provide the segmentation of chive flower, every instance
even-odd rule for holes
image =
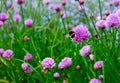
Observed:
[[[68,57],[64,57],[66,58],[63,58],[61,62],[59,63],[58,68],[58,69],[62,70],[60,69],[64,69],[70,67],[72,64],[72,59]]]
[[[55,65],[55,63],[53,59],[49,57],[46,58],[42,60],[44,61],[41,62],[43,69],[50,69],[54,67]]]
[[[13,53],[13,51],[11,50],[8,50],[4,51],[4,52],[2,56],[7,59],[10,59],[12,57]]]
[[[4,21],[3,22],[7,20],[8,19],[8,15],[5,13],[1,13],[0,16],[0,21]]]
[[[78,26],[74,28],[72,29],[74,30],[72,30],[75,35],[73,38],[72,36],[72,40],[79,43],[83,43],[81,42],[84,41],[88,39],[89,35],[89,33],[88,28],[85,27],[81,25],[79,26]]]
[[[95,78],[94,78],[90,80],[89,83],[103,83],[101,81]]]
[[[28,55],[24,56],[24,60],[27,61],[32,61],[33,57],[31,54],[26,54]]]
[[[85,57],[89,55],[91,53],[91,49],[89,45],[85,45],[85,46],[81,48],[79,52],[81,56],[85,56]]]
[[[30,28],[28,27],[32,27],[33,23],[33,20],[29,18],[30,19],[26,19],[24,23],[26,27]]]

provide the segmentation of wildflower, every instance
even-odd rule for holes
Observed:
[[[50,69],[54,67],[55,65],[54,60],[52,58],[46,57],[48,58],[43,59],[43,61],[41,62],[43,69]]]
[[[12,4],[9,0],[6,4],[7,8],[12,8]]]
[[[61,8],[59,5],[57,5],[52,8],[57,12],[59,12]]]
[[[63,80],[63,83],[67,83],[67,81],[65,80]]]
[[[89,45],[84,46],[80,51],[79,51],[81,56],[87,56],[91,53],[91,49]]]
[[[20,22],[21,20],[21,16],[19,14],[15,14],[13,18],[15,20],[13,21]]]
[[[0,16],[0,21],[4,21],[3,22],[7,20],[8,19],[8,15],[5,13],[1,13]]]
[[[43,0],[43,3],[47,5],[50,4],[51,0]]]
[[[96,70],[102,68],[103,64],[103,61],[97,61],[94,65],[94,69]]]
[[[27,70],[28,68],[28,64],[26,63],[22,63],[21,67],[23,71]]]
[[[66,4],[66,0],[62,0],[62,5],[65,6]]]
[[[64,12],[62,10],[60,13],[61,18],[63,15],[64,17]]]
[[[4,52],[4,49],[0,48],[0,56],[2,56]]]
[[[27,74],[31,73],[32,72],[32,68],[28,67],[24,72]]]
[[[24,23],[26,27],[32,27],[33,23],[32,19],[26,19]]]
[[[8,50],[4,51],[4,52],[2,56],[7,59],[10,59],[12,57],[13,53],[13,51],[11,50]]]
[[[29,39],[26,35],[24,38],[24,42],[27,42]]]
[[[26,54],[28,55],[24,56],[24,60],[27,61],[31,61],[33,58],[34,57],[30,54]]]
[[[72,64],[72,59],[68,57],[66,57],[63,59],[62,60],[60,63],[59,62],[58,69],[62,69],[70,67]]]
[[[100,20],[96,22],[96,25],[98,29],[105,29],[105,20]]]
[[[25,3],[26,0],[17,0],[17,4],[21,5],[21,4]]]
[[[115,14],[110,14],[106,19],[106,26],[109,27],[113,27],[118,26],[120,22],[119,17]]]
[[[0,22],[0,27],[4,26],[3,25],[3,22],[1,20]]]
[[[83,43],[81,42],[87,40],[89,36],[89,32],[87,28],[83,26],[76,26],[78,27],[73,28],[72,32],[75,34],[72,39],[74,41],[79,43]],[[70,33],[69,32],[69,34],[70,34]]]
[[[116,6],[120,5],[120,0],[113,0],[114,5]]]
[[[84,4],[84,0],[79,0],[79,4],[82,5]]]
[[[54,73],[54,78],[57,79],[60,77],[60,74],[57,72]]]
[[[80,70],[81,69],[80,65],[77,65],[76,68],[76,70]]]
[[[103,83],[101,81],[95,78],[94,78],[90,80],[89,83]]]

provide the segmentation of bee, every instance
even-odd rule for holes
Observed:
[[[72,39],[73,37],[74,39],[75,35],[74,31],[70,31],[69,34]]]

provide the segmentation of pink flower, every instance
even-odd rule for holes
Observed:
[[[27,63],[23,63],[22,62],[21,67],[23,71],[27,70],[28,66],[28,64]]]
[[[24,56],[24,60],[27,61],[32,61],[33,57],[31,54],[26,54],[26,56]]]
[[[12,8],[12,4],[9,0],[6,4],[7,8]]]
[[[31,19],[26,19],[24,23],[26,27],[32,27],[33,24],[33,20]]]
[[[19,14],[15,14],[13,18],[15,20],[13,21],[20,22],[21,20],[21,16]]]
[[[74,28],[73,28],[72,32],[73,31],[75,35],[72,39],[73,39],[73,41],[80,43],[82,43],[82,41],[87,40],[89,36],[89,32],[87,28],[82,26],[78,26]]]
[[[101,81],[95,78],[94,78],[90,80],[89,83],[103,83]]]
[[[43,3],[47,5],[50,4],[51,0],[43,0]]]
[[[96,70],[102,68],[103,64],[103,61],[97,61],[94,65],[94,69]]]
[[[54,73],[54,78],[57,79],[60,77],[60,74],[57,72]]]
[[[1,13],[0,16],[0,21],[4,21],[3,22],[7,20],[8,19],[8,15],[5,13]]]
[[[96,25],[98,29],[105,29],[106,25],[105,27],[105,20],[100,20],[96,22]]]
[[[55,65],[54,60],[52,58],[46,57],[48,58],[43,59],[43,61],[41,62],[43,69],[50,69],[54,67]]]
[[[113,0],[114,5],[116,6],[120,5],[120,0]]]
[[[2,56],[7,59],[10,59],[12,57],[13,53],[13,51],[11,50],[8,50],[4,51],[4,52]]]
[[[21,4],[25,3],[26,0],[17,0],[17,4],[21,5]]]
[[[53,9],[58,12],[61,10],[61,6],[57,5],[55,5],[54,4]]]
[[[114,27],[119,25],[120,23],[119,17],[115,14],[110,14],[106,19],[106,26],[109,27]]]
[[[72,59],[68,57],[66,57],[63,59],[62,60],[60,63],[59,62],[58,69],[62,69],[70,67],[72,64]]]
[[[66,0],[62,0],[62,5],[65,6],[66,4]]]
[[[89,55],[91,53],[91,49],[89,45],[84,46],[80,51],[79,51],[81,56],[85,56],[85,57]]]

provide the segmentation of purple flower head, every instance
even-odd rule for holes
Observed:
[[[1,13],[0,16],[0,21],[4,21],[3,22],[7,20],[8,19],[8,15],[5,13]]]
[[[13,53],[13,51],[11,50],[8,50],[4,51],[4,52],[2,56],[7,59],[10,59],[12,57]]]
[[[31,19],[26,19],[24,23],[26,27],[32,27],[33,24],[33,20]]]
[[[48,58],[43,59],[43,61],[41,62],[43,69],[50,69],[54,67],[55,65],[54,60],[52,58],[46,57]]]
[[[9,0],[6,4],[7,8],[12,8],[12,4]]]
[[[28,69],[28,64],[26,63],[22,63],[21,66],[22,70],[24,71]]]
[[[63,59],[62,60],[60,63],[59,62],[58,69],[62,69],[70,67],[72,64],[72,59],[68,57],[66,57]]]
[[[30,54],[26,54],[28,55],[24,56],[24,60],[27,61],[31,61],[33,58],[34,57]]]
[[[3,25],[3,22],[1,20],[0,22],[0,27],[4,26]]]
[[[26,0],[17,0],[17,4],[21,5],[21,4],[25,3]]]
[[[4,52],[4,49],[0,48],[0,56],[2,56]]]
[[[56,11],[59,12],[61,8],[61,6],[57,5],[56,5],[52,8]]]
[[[119,17],[115,14],[110,14],[106,19],[106,26],[109,27],[114,27],[119,25],[120,23]]]
[[[54,73],[54,78],[57,79],[60,77],[60,74],[57,72]]]
[[[114,5],[116,6],[120,5],[120,0],[113,0]]]
[[[90,80],[89,83],[103,83],[101,81],[95,78],[94,78]]]
[[[27,74],[31,73],[32,72],[32,68],[28,67],[24,72]]]
[[[97,61],[94,65],[94,69],[96,70],[102,68],[103,64],[103,61]]]
[[[96,25],[98,29],[105,29],[105,20],[100,20],[96,22]]]
[[[72,32],[73,31],[75,35],[72,39],[73,39],[73,41],[80,43],[82,43],[82,41],[87,40],[89,36],[89,32],[87,28],[82,26],[78,26],[74,28],[73,28]]]
[[[50,4],[51,0],[43,0],[43,3],[47,5]]]
[[[15,14],[13,17],[14,21],[19,22],[21,21],[21,16],[19,14]]]
[[[85,57],[89,55],[91,53],[91,49],[89,45],[84,46],[80,51],[79,51],[81,56],[85,56]]]

